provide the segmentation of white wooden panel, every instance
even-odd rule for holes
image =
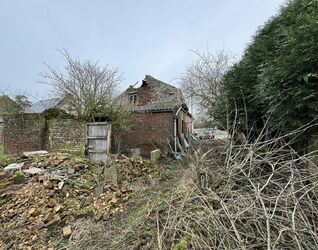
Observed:
[[[88,155],[90,159],[97,161],[101,161],[106,162],[107,158],[107,153],[109,152],[110,142],[110,124],[104,123],[91,123],[87,125],[87,143]]]
[[[102,126],[100,126],[88,125],[88,135],[92,137],[98,137],[100,136],[107,137],[108,131],[108,127],[106,125]]]

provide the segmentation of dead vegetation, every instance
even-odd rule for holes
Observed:
[[[68,158],[63,160],[53,155],[37,159],[44,169],[68,169],[71,163],[79,175],[75,178],[69,177],[60,191],[55,183],[52,188],[43,188],[43,183],[35,175],[24,184],[0,207],[1,215],[1,240],[5,247],[17,249],[31,247],[61,249],[169,249],[177,250],[190,249],[318,249],[317,229],[318,223],[318,201],[317,197],[318,171],[314,154],[299,155],[287,144],[284,136],[268,140],[260,137],[254,144],[234,145],[215,140],[204,146],[184,161],[185,168],[177,167],[175,162],[169,167],[138,158],[130,158],[119,160],[113,160],[106,166],[94,165],[94,171],[89,167],[90,161]],[[52,223],[41,215],[52,214],[52,219],[57,219],[57,223]],[[29,165],[36,160],[27,160]],[[43,167],[50,162],[50,167]],[[49,202],[54,198],[56,203]],[[21,224],[24,219],[26,224]]]
[[[318,173],[317,165],[312,162],[312,155],[301,156],[291,149],[285,141],[285,137],[268,140],[261,138],[254,143],[238,146],[232,145],[228,146],[220,145],[205,153],[196,152],[190,160],[189,169],[192,173],[193,181],[187,188],[174,193],[171,199],[169,209],[158,218],[158,249],[298,249],[318,249],[318,243],[318,201],[317,197]]]

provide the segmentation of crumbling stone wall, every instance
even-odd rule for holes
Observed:
[[[60,118],[56,119],[46,119],[44,114],[17,114],[13,115],[4,115],[4,153],[8,154],[17,155],[25,151],[42,150],[44,149],[52,151],[59,151],[84,154],[86,141],[86,124],[82,122],[72,119],[64,119]]]
[[[47,149],[51,151],[60,151],[80,154],[84,154],[85,150],[86,138],[86,123],[77,120],[71,119],[52,119],[47,121]]]
[[[135,113],[135,119],[134,126],[133,130],[128,133],[122,137],[122,149],[128,151],[133,148],[140,148],[142,156],[149,156],[150,151],[154,150],[157,147],[162,148],[168,145],[167,144],[168,140],[172,140],[173,136],[173,112],[155,112],[153,113]],[[115,134],[115,127],[114,132]]]
[[[45,132],[46,122],[44,116],[40,114],[12,114],[3,116],[4,120],[3,136],[4,142],[4,153],[9,154],[19,154],[24,151],[28,151],[39,150],[44,149],[45,145],[46,131]]]

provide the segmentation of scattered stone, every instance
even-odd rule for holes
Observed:
[[[35,208],[31,208],[28,212],[30,216],[35,212]]]
[[[44,183],[43,183],[45,187],[47,187],[49,189],[53,189],[53,183],[51,181],[47,180],[48,181],[44,181]]]
[[[61,222],[61,218],[60,218],[59,214],[55,214],[52,220],[51,220],[44,226],[49,227],[56,225],[57,225]]]
[[[110,215],[108,214],[104,214],[103,217],[103,221],[106,221],[110,219]]]
[[[67,238],[70,237],[71,233],[72,233],[71,226],[69,225],[64,227],[63,228],[63,236]]]
[[[42,221],[41,220],[37,221],[37,222],[33,224],[33,229],[37,231],[41,230],[45,225],[46,224]]]
[[[68,211],[63,211],[60,216],[61,216],[61,220],[62,219],[72,214]]]
[[[53,214],[49,213],[48,213],[44,215],[43,220],[44,223],[48,223],[49,221],[53,219]]]
[[[109,162],[109,168],[114,167],[117,171],[118,178],[121,182],[124,181],[130,182],[138,179],[143,176],[148,177],[162,177],[164,173],[164,169],[159,165],[152,161],[140,158],[134,157],[135,158],[130,158],[113,162]]]
[[[57,212],[58,212],[62,209],[62,205],[58,203],[54,206],[54,211]]]
[[[49,176],[44,174],[45,175],[40,175],[38,176],[38,180],[39,182],[43,182],[44,184],[44,182],[49,180]]]
[[[22,219],[18,221],[17,224],[17,225],[21,227],[22,226],[23,226],[28,222],[26,220]]]
[[[62,172],[58,170],[54,171],[52,171],[50,176],[50,180],[64,181],[66,179]]]
[[[72,175],[73,174],[75,173],[75,169],[73,168],[68,168],[68,174]]]
[[[121,192],[121,193],[125,194],[127,191],[127,190],[123,185],[120,190]]]
[[[39,151],[35,151],[23,152],[22,156],[27,158],[34,155],[43,155],[48,154],[48,151],[44,150],[37,150]]]
[[[13,163],[11,164],[10,164],[3,169],[4,172],[8,173],[12,172],[10,173],[14,173],[16,171],[21,170],[22,166],[23,168],[24,163]]]
[[[26,176],[33,175],[33,178],[25,178],[22,171],[15,172],[15,178],[17,183],[21,183],[17,180],[21,178],[25,184],[18,186],[13,186],[12,195],[5,203],[0,203],[0,213],[1,229],[15,233],[17,235],[13,243],[21,249],[28,249],[29,245],[37,249],[47,249],[52,246],[52,241],[55,236],[50,235],[51,227],[58,227],[62,232],[63,226],[67,226],[63,231],[64,238],[77,233],[69,226],[75,220],[82,217],[98,220],[108,220],[118,213],[123,212],[125,204],[133,195],[130,188],[130,183],[142,177],[152,177],[161,176],[163,169],[160,165],[140,157],[128,158],[121,160],[117,160],[107,163],[107,170],[108,178],[104,178],[100,179],[93,170],[97,165],[85,159],[75,159],[71,157],[64,158],[63,155],[53,154],[47,154],[39,157],[31,157],[24,160],[23,170],[37,169],[45,173],[37,174],[38,172],[27,172]],[[0,196],[4,193],[6,180],[10,177],[8,174],[0,174]],[[12,184],[11,177],[8,184]],[[99,190],[98,194],[92,190]],[[35,233],[37,237],[32,238]],[[44,242],[43,239],[50,239]],[[27,228],[31,232],[26,232]],[[89,190],[84,188],[88,186]]]
[[[31,231],[33,230],[33,225],[30,223],[26,225],[26,228]]]
[[[24,176],[23,172],[18,172],[13,175],[13,180],[14,184],[21,184],[25,182],[25,174]]]
[[[58,189],[61,190],[63,188],[64,182],[65,181],[62,181],[58,183]]]
[[[31,167],[28,169],[23,170],[24,173],[31,175],[35,175],[43,173],[43,170],[39,168],[35,167]]]
[[[158,149],[151,151],[150,154],[151,161],[156,162],[161,158],[161,151]]]

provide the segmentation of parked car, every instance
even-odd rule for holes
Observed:
[[[214,130],[210,128],[202,128],[200,129],[195,129],[195,134],[198,138],[202,140],[203,139],[214,139]]]

